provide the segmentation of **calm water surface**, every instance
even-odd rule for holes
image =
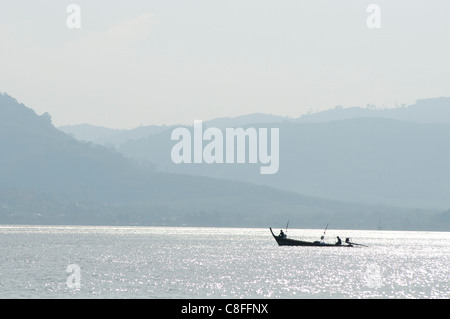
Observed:
[[[0,226],[0,298],[360,298],[450,298],[450,232],[415,232],[328,230],[326,239],[332,243],[337,235],[342,238],[351,237],[353,241],[370,246],[357,248],[317,247],[279,247],[267,229],[131,227],[40,226]],[[305,230],[293,229],[288,231],[288,237],[314,241],[322,235],[323,230]],[[79,269],[79,273],[66,272],[70,264]],[[78,277],[80,286],[74,284]]]

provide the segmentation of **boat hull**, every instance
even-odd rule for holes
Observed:
[[[280,247],[281,246],[306,246],[327,247],[353,247],[352,245],[346,244],[343,245],[329,244],[317,242],[310,242],[292,239],[278,236],[274,234],[271,228],[270,229],[270,230],[274,238]]]

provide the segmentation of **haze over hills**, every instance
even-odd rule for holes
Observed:
[[[284,223],[287,219],[296,220],[300,227],[322,227],[324,223],[334,223],[334,227],[372,228],[379,224],[379,219],[389,219],[385,226],[395,228],[432,228],[437,225],[435,220],[442,217],[442,211],[425,212],[412,209],[394,209],[387,207],[356,204],[304,196],[299,194],[241,182],[178,174],[154,173],[136,167],[122,155],[115,151],[90,143],[80,142],[58,130],[52,125],[50,116],[46,114],[39,116],[32,110],[7,95],[0,95],[0,222],[12,224],[18,223],[35,224],[172,225],[244,226],[263,227]],[[394,210],[396,216],[390,216]],[[342,216],[352,217],[346,220]]]
[[[88,124],[80,124],[78,125],[71,125],[59,127],[57,128],[78,140],[83,141],[92,142],[100,145],[112,147],[125,143],[129,140],[138,139],[161,132],[167,129],[168,127],[163,125],[163,126],[152,125],[148,126],[143,126],[133,129],[114,129]]]
[[[402,106],[393,108],[385,108],[379,109],[372,105],[368,105],[366,108],[358,107],[353,107],[345,108],[338,106],[332,109],[320,112],[306,114],[295,120],[297,122],[324,122],[328,121],[349,119],[365,117],[384,118],[420,123],[450,123],[450,98],[446,97],[419,99],[415,104],[407,106],[403,104]]]
[[[51,123],[50,116],[46,114],[39,116],[32,110],[7,95],[0,95],[0,217],[2,222],[23,222],[68,223],[72,222],[109,224],[113,223],[140,223],[149,224],[171,219],[173,223],[181,223],[184,214],[204,215],[206,221],[210,212],[202,213],[205,207],[211,208],[211,202],[217,201],[214,213],[222,212],[237,201],[241,204],[230,213],[230,218],[225,215],[221,218],[227,222],[236,218],[235,214],[243,213],[247,210],[253,211],[265,199],[272,204],[280,201],[287,202],[286,208],[293,204],[297,205],[302,202],[302,197],[288,193],[237,182],[219,181],[208,178],[168,174],[153,174],[133,166],[123,155],[98,145],[80,142],[58,130]],[[247,204],[241,202],[240,193],[256,200]],[[186,218],[185,223],[190,223],[197,218]]]
[[[174,143],[170,138],[171,129],[137,140],[130,140],[116,148],[127,157],[142,162],[152,163],[160,171],[216,177],[250,182],[296,192],[307,195],[354,202],[437,209],[448,209],[450,205],[450,149],[446,146],[450,138],[450,99],[441,98],[422,100],[412,106],[394,110],[367,111],[378,116],[358,118],[352,110],[337,109],[330,111],[306,116],[297,120],[248,124],[243,127],[276,127],[280,129],[280,168],[278,173],[272,176],[260,175],[257,166],[245,164],[237,165],[203,164],[190,165],[173,163],[170,157],[170,151]],[[402,114],[395,119],[387,118],[388,114]],[[419,114],[427,114],[427,109],[431,114],[423,117]],[[364,110],[358,109],[355,111],[366,114]],[[399,120],[398,118],[411,119],[411,121]]]
[[[438,210],[390,207],[382,205],[371,205],[319,198],[265,186],[260,186],[247,182],[162,172],[157,173],[137,166],[117,151],[91,143],[81,142],[55,128],[49,114],[38,115],[31,109],[6,95],[0,95],[0,223],[49,224],[158,225],[191,225],[265,227],[282,225],[288,219],[300,227],[320,228],[328,222],[335,228],[352,228],[373,229],[381,222],[386,229],[447,229],[449,212]],[[162,157],[167,155],[165,150],[154,146],[152,152]],[[170,129],[151,136],[155,138],[164,136]]]
[[[62,131],[81,141],[86,141],[110,147],[116,147],[130,140],[135,140],[147,137],[181,125],[156,125],[142,126],[132,129],[114,129],[88,124],[79,124],[77,125],[69,125],[57,127]],[[214,119],[204,122],[204,126],[208,126],[222,128],[246,125],[254,123],[276,123],[291,120],[290,118],[280,116],[264,114],[250,114],[232,118],[228,117]]]
[[[312,112],[303,115],[297,118],[292,118],[285,116],[257,113],[244,115],[232,118],[228,117],[204,121],[205,126],[222,128],[231,127],[247,126],[257,123],[261,124],[266,123],[281,123],[285,122],[300,123],[314,123],[359,118],[364,117],[393,119],[418,123],[450,123],[450,98],[444,97],[437,98],[421,99],[414,104],[409,106],[403,105],[399,107],[391,108],[376,108],[373,104],[366,107],[349,107],[345,108],[338,106],[328,110],[317,112]],[[76,125],[68,125],[57,128],[81,141],[87,141],[111,147],[118,147],[129,140],[133,140],[145,138],[180,125],[153,125],[143,126],[132,129],[115,129],[92,125],[93,124],[80,124]]]
[[[229,127],[245,126],[256,123],[305,122],[322,122],[363,117],[373,117],[390,118],[408,120],[412,120],[416,122],[424,122],[428,121],[435,122],[445,122],[450,115],[445,108],[440,108],[441,104],[448,103],[445,98],[418,100],[418,107],[415,111],[413,106],[396,108],[394,109],[382,109],[355,107],[345,108],[338,106],[329,110],[318,112],[313,112],[294,118],[270,114],[256,113],[233,117],[225,117],[204,121],[205,126],[222,128]],[[129,140],[141,139],[161,132],[168,129],[182,125],[183,124],[169,125],[152,125],[142,126],[131,129],[117,129],[93,125],[85,123],[86,124],[66,125],[60,126],[57,128],[81,141],[86,141],[110,147],[117,147]]]

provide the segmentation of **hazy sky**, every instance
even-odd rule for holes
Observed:
[[[49,111],[55,125],[86,123],[116,128],[129,128],[141,125],[186,123],[191,125],[194,119],[207,120],[211,118],[261,112],[297,117],[311,110],[321,110],[338,106],[364,106],[368,103],[388,107],[403,103],[411,104],[420,98],[450,96],[450,0],[397,0],[393,1],[333,0],[250,0],[156,1],[142,0],[126,1],[0,0],[0,91],[5,92],[34,109],[39,114]],[[65,23],[69,15],[65,10],[73,2],[81,7],[81,29],[69,29]],[[366,10],[370,3],[378,4],[381,9],[381,29],[369,29],[366,22],[370,14]]]

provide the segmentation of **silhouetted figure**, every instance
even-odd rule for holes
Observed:
[[[286,234],[281,230],[280,231],[279,237],[284,238],[286,238]]]
[[[341,238],[340,240],[339,236],[337,236],[337,240],[336,245],[341,245],[342,243]]]

